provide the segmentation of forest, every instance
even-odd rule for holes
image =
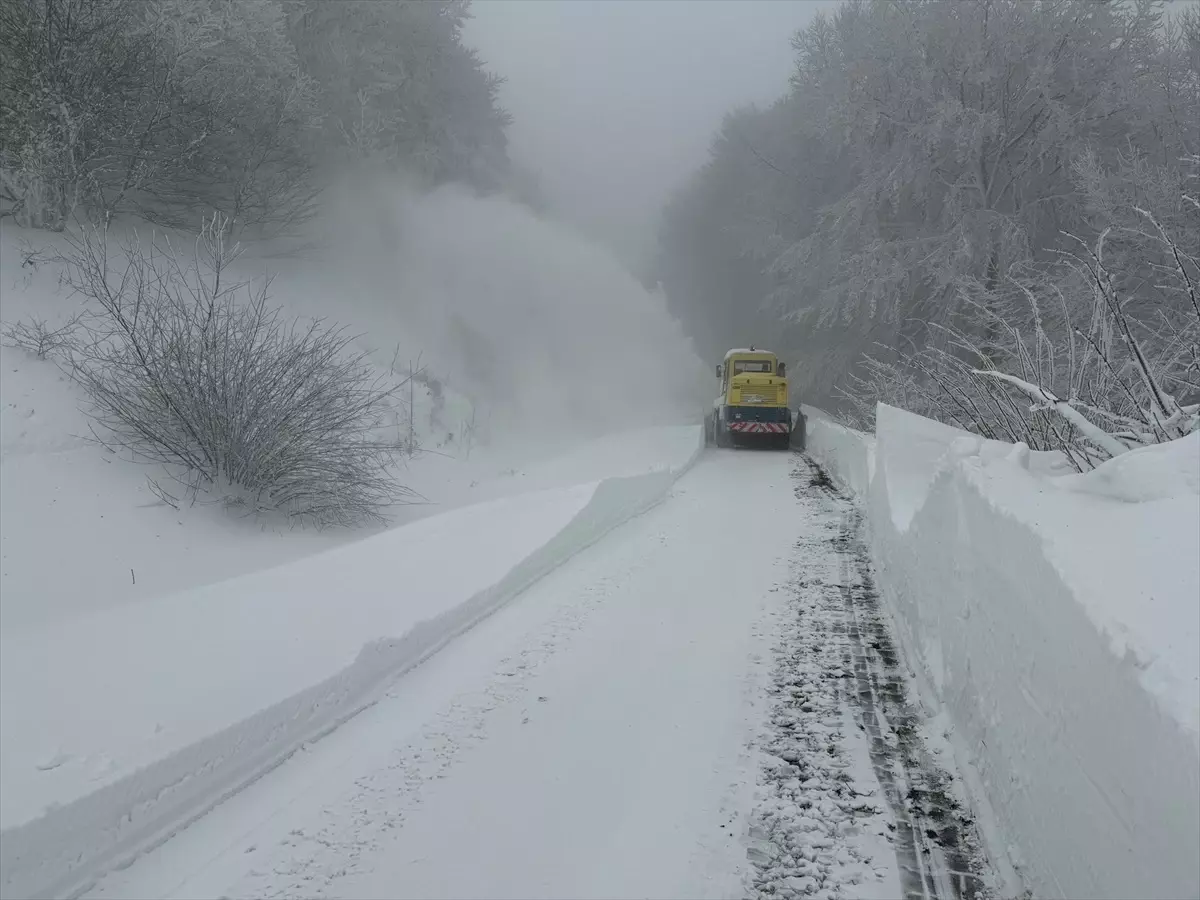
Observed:
[[[991,437],[1064,452],[1080,470],[1138,445],[1164,441],[1195,430],[1200,393],[1200,14],[1195,3],[994,0],[907,2],[849,0],[794,36],[795,70],[785,94],[771,106],[732,109],[712,141],[709,162],[676,193],[663,214],[654,277],[705,358],[747,341],[770,344],[788,358],[801,401],[835,411],[869,430],[879,400]]]
[[[509,176],[505,129],[510,119],[496,99],[501,82],[460,39],[469,10],[468,0],[398,0],[394,2],[295,0],[5,0],[0,6],[0,211],[25,226],[61,230],[81,214],[94,223],[127,213],[162,225],[198,227],[201,218],[218,212],[234,228],[268,235],[310,216],[319,190],[339,165],[367,162],[402,170],[427,188],[455,180],[486,191],[500,188]]]

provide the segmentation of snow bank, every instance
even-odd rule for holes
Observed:
[[[875,439],[810,416],[810,448],[838,480],[855,491],[868,506],[872,546],[884,596],[929,705],[947,712],[953,746],[991,831],[992,852],[1018,864],[1035,895],[1070,897],[1196,897],[1200,891],[1195,849],[1200,843],[1200,514],[1200,436],[1127,454],[1085,475],[1065,475],[1053,455],[988,441],[883,405],[879,406]]]
[[[613,528],[661,501],[702,450],[700,428],[691,428],[691,444],[660,471],[492,501],[430,518],[296,563],[142,604],[130,604],[61,623],[5,632],[0,657],[0,728],[5,749],[0,759],[0,893],[8,897],[73,894],[107,869],[124,864],[376,700],[390,679],[411,668]]]
[[[802,410],[806,418],[806,450],[838,482],[860,498],[864,498],[874,473],[875,459],[875,437],[837,424],[824,412],[814,407],[803,406]]]

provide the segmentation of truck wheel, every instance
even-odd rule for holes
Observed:
[[[715,426],[716,433],[715,440],[717,448],[728,448],[732,446],[731,436],[727,429],[719,421]]]

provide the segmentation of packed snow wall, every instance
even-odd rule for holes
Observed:
[[[1200,634],[1200,435],[1127,454],[1086,475],[1069,474],[1055,455],[975,437],[881,404],[874,437],[840,426],[813,409],[809,417],[809,450],[843,486],[857,494],[866,509],[879,586],[927,708],[942,718],[994,856],[1002,867],[1011,862],[1036,897],[1200,897],[1200,742]]]

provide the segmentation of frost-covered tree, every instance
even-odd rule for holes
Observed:
[[[459,179],[487,189],[499,186],[507,174],[505,133],[508,117],[496,102],[499,82],[461,42],[461,28],[470,8],[464,0],[327,3],[313,0],[3,0],[0,4],[0,67],[4,88],[0,103],[0,211],[36,227],[63,228],[77,211],[102,220],[129,211],[171,225],[196,225],[207,212],[218,211],[231,226],[287,227],[309,211],[327,164],[376,155],[433,183]]]
[[[979,285],[965,297],[974,320],[991,328],[946,327],[944,346],[930,345],[902,354],[895,363],[873,357],[853,397],[861,423],[869,424],[876,399],[913,409],[988,437],[1024,443],[1037,450],[1061,450],[1080,471],[1136,446],[1172,440],[1200,429],[1200,198],[1200,158],[1186,160],[1184,173],[1133,156],[1109,171],[1090,153],[1076,161],[1072,172],[1095,232],[1088,240],[1069,234],[1075,246],[1050,263],[1032,265],[1011,274],[993,289]]]
[[[145,0],[145,15],[159,43],[159,57],[166,63],[158,73],[157,83],[162,85],[161,114],[146,139],[162,162],[138,206],[142,212],[177,223],[197,221],[209,210],[217,210],[235,227],[270,224],[285,225],[307,213],[314,191],[312,153],[319,113],[314,82],[299,71],[299,60],[287,34],[285,13],[278,0]]]
[[[723,323],[745,323],[761,334],[767,326],[747,320],[747,309],[772,311],[770,337],[796,358],[793,372],[809,400],[831,403],[868,350],[883,358],[942,339],[944,324],[975,330],[984,342],[997,336],[995,320],[974,313],[1023,267],[1049,262],[1095,231],[1095,221],[1074,166],[1086,154],[1107,172],[1135,153],[1170,169],[1194,150],[1198,128],[1195,48],[1187,17],[1168,27],[1160,3],[1099,3],[1088,0],[993,0],[888,2],[852,0],[795,36],[796,68],[787,97],[770,108],[725,123],[708,164],[674,201],[662,223],[660,268],[673,306],[696,334],[713,343],[733,343]],[[706,290],[730,258],[738,260],[737,273],[724,270],[723,299]]]
[[[325,148],[334,159],[344,152],[354,157],[378,158],[401,167],[432,184],[458,179],[482,187],[495,187],[507,168],[507,114],[498,106],[497,93],[502,80],[486,71],[476,53],[461,42],[461,30],[470,12],[466,0],[397,0],[385,3],[363,0],[329,3],[318,0],[298,0],[289,4],[290,34],[300,54],[303,70],[320,85]]]
[[[3,9],[5,92],[0,114],[0,169],[10,210],[28,224],[61,229],[78,207],[103,218],[131,210],[168,222],[193,221],[206,209],[219,209],[238,224],[288,220],[304,207],[311,167],[305,154],[305,133],[315,113],[310,84],[298,71],[296,56],[287,38],[282,7],[276,0],[4,0]]]
[[[147,151],[138,143],[146,73],[154,66],[154,46],[143,26],[142,11],[137,0],[5,0],[0,5],[0,182],[5,210],[30,225],[61,230],[79,204],[105,206],[105,189],[138,175]]]

